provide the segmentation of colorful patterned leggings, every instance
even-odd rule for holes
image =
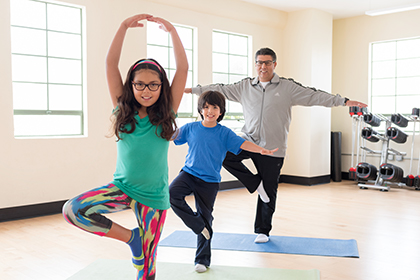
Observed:
[[[63,213],[64,217],[68,222],[85,231],[96,234],[100,236],[105,236],[111,228],[113,222],[101,214],[113,213],[131,208],[135,214],[139,225],[141,242],[144,258],[144,263],[141,267],[135,266],[138,271],[137,279],[147,280],[154,279],[156,270],[156,257],[157,247],[161,234],[166,216],[166,210],[162,210],[154,209],[137,202],[122,192],[119,188],[112,184],[111,184],[91,190],[67,201],[63,208]]]

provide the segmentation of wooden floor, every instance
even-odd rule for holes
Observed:
[[[296,269],[319,269],[323,280],[395,280],[420,279],[420,191],[393,187],[388,193],[375,190],[360,190],[354,182],[344,181],[340,183],[310,186],[279,184],[277,210],[274,217],[272,235],[343,239],[357,239],[360,258],[346,258],[224,251],[213,250],[212,264],[217,265]],[[60,214],[42,217],[0,223],[0,279],[11,280],[66,279],[99,258],[118,259],[130,259],[131,255],[128,246],[120,242],[86,233],[66,223]],[[214,228],[215,232],[253,233],[253,224],[256,199],[256,194],[251,195],[244,188],[219,192],[216,202]],[[191,249],[160,247],[158,251],[158,261],[185,263],[190,263],[192,271],[195,250]],[[175,230],[187,230],[181,220],[169,209],[163,235],[163,239]],[[111,219],[129,228],[134,227],[136,223],[131,210],[110,215]]]

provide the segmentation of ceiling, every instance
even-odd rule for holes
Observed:
[[[242,1],[273,8],[287,12],[291,12],[311,8],[318,9],[332,14],[334,19],[337,19],[350,17],[364,15],[366,11],[379,9],[396,7],[419,3],[419,0],[242,0]]]

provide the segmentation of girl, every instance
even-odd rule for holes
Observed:
[[[107,185],[84,193],[68,201],[63,208],[63,215],[68,222],[88,232],[122,241],[129,245],[133,254],[132,261],[137,271],[137,279],[150,280],[155,279],[156,266],[155,262],[157,245],[160,237],[169,204],[167,155],[169,142],[176,128],[175,115],[181,101],[187,77],[188,64],[184,48],[174,26],[166,20],[146,14],[141,14],[128,18],[122,22],[111,44],[106,60],[106,75],[112,103],[114,108],[113,115],[115,119],[113,128],[117,139],[118,156],[113,181]],[[124,84],[118,66],[125,34],[128,28],[143,27],[142,20],[158,23],[163,30],[171,34],[176,62],[176,72],[170,86],[164,69],[154,59],[143,59],[136,62],[130,67]],[[133,230],[129,230],[101,215],[128,209],[134,210],[139,226]]]

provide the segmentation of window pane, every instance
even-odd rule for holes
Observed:
[[[180,113],[188,113],[192,114],[193,113],[192,102],[193,102],[192,99],[193,99],[192,94],[184,94],[179,108],[178,111]]]
[[[244,121],[234,120],[225,119],[221,121],[221,124],[228,127],[234,131],[234,132],[239,133],[240,133],[242,128],[244,124]]]
[[[49,70],[49,82],[52,83],[76,84],[81,84],[82,79],[81,64],[81,60],[75,60],[57,59],[51,58],[48,60]]]
[[[396,68],[395,61],[385,61],[383,62],[373,62],[372,65],[372,78],[388,78],[393,77],[395,76]]]
[[[228,53],[229,51],[228,45],[229,46],[228,34],[216,32],[213,32],[213,52],[219,52]]]
[[[420,39],[412,39],[410,40],[406,40],[398,41],[397,44],[397,57],[400,58],[405,58],[420,57]]]
[[[248,53],[248,39],[247,37],[231,35],[229,37],[229,53],[233,54],[244,55],[246,56]]]
[[[188,71],[188,74],[186,83],[186,87],[192,88],[194,86],[193,83],[193,73],[192,71]]]
[[[420,95],[420,77],[412,77],[408,78],[398,78],[397,81],[397,95]],[[420,107],[420,104],[417,105]]]
[[[395,95],[395,78],[390,78],[386,79],[380,79],[372,80],[372,96],[374,96]]]
[[[229,62],[229,72],[235,74],[242,74],[246,75],[248,71],[247,68],[247,57],[240,56],[236,56],[230,55],[232,56],[229,56],[230,61]]]
[[[152,58],[159,62],[160,65],[165,68],[169,68],[169,52],[167,47],[152,46],[148,45],[147,48],[147,56],[150,58]]]
[[[24,26],[36,28],[46,29],[46,4],[38,2],[23,0],[14,0],[10,1],[11,9],[11,25]]]
[[[74,110],[78,111],[82,110],[82,86],[55,85],[49,85],[49,110]]]
[[[178,33],[183,45],[185,49],[190,49],[190,51],[193,47],[193,30],[190,28],[183,27],[179,26],[176,26],[177,33]],[[170,43],[172,47],[172,42],[170,39]]]
[[[420,58],[417,58],[413,59],[408,59],[398,60],[397,63],[397,75],[398,77],[407,76],[416,76],[420,75]]]
[[[170,60],[169,68],[174,68],[175,70],[176,66],[175,55],[174,56],[173,48],[170,48],[169,52]],[[193,55],[191,50],[185,50],[189,66],[193,65],[192,57]]]
[[[228,63],[229,59],[228,55],[224,54],[213,53],[213,72],[222,72],[227,73],[229,69],[228,67]]]
[[[414,96],[410,95],[412,96],[397,96],[396,99],[396,113],[405,114],[411,114],[413,106],[418,108],[420,103],[420,95]]]
[[[149,22],[147,24],[147,43],[149,44],[167,46],[169,45],[169,34],[166,32],[160,29],[158,24]]]
[[[372,100],[372,104],[371,108],[372,112],[379,114],[391,114],[395,113],[395,97],[373,97]]]
[[[46,31],[25,28],[15,27],[11,27],[11,43],[12,53],[26,54],[35,55],[39,55],[46,56]]]
[[[43,83],[47,82],[47,59],[44,57],[36,57],[20,55],[12,55],[12,80],[15,81],[38,82],[43,82]]]
[[[172,84],[172,83],[176,70],[167,70],[168,79],[170,84]]]
[[[385,42],[383,43],[376,43],[372,45],[372,59],[373,61],[384,60],[395,59],[396,53],[396,42]]]
[[[15,136],[44,136],[67,135],[79,135],[82,133],[81,128],[81,116],[68,116],[46,115],[15,115],[14,120]]]
[[[176,118],[176,122],[178,127],[180,127],[188,123],[196,121],[196,118]]]
[[[77,59],[81,59],[81,35],[67,34],[66,33],[48,32],[48,55],[54,57],[72,58]]]
[[[66,32],[75,33],[81,34],[81,13],[80,9],[52,4],[47,4],[47,13],[48,17],[47,21],[48,29],[51,30]]]
[[[229,83],[233,83],[238,82],[245,78],[247,78],[247,76],[245,75],[229,75]]]
[[[243,111],[242,105],[241,104],[237,102],[227,101],[229,110],[229,113],[242,113]]]
[[[47,84],[19,83],[13,83],[13,109],[18,110],[47,110]]]
[[[228,84],[229,84],[229,76],[230,75],[226,74],[213,73],[213,83]]]

